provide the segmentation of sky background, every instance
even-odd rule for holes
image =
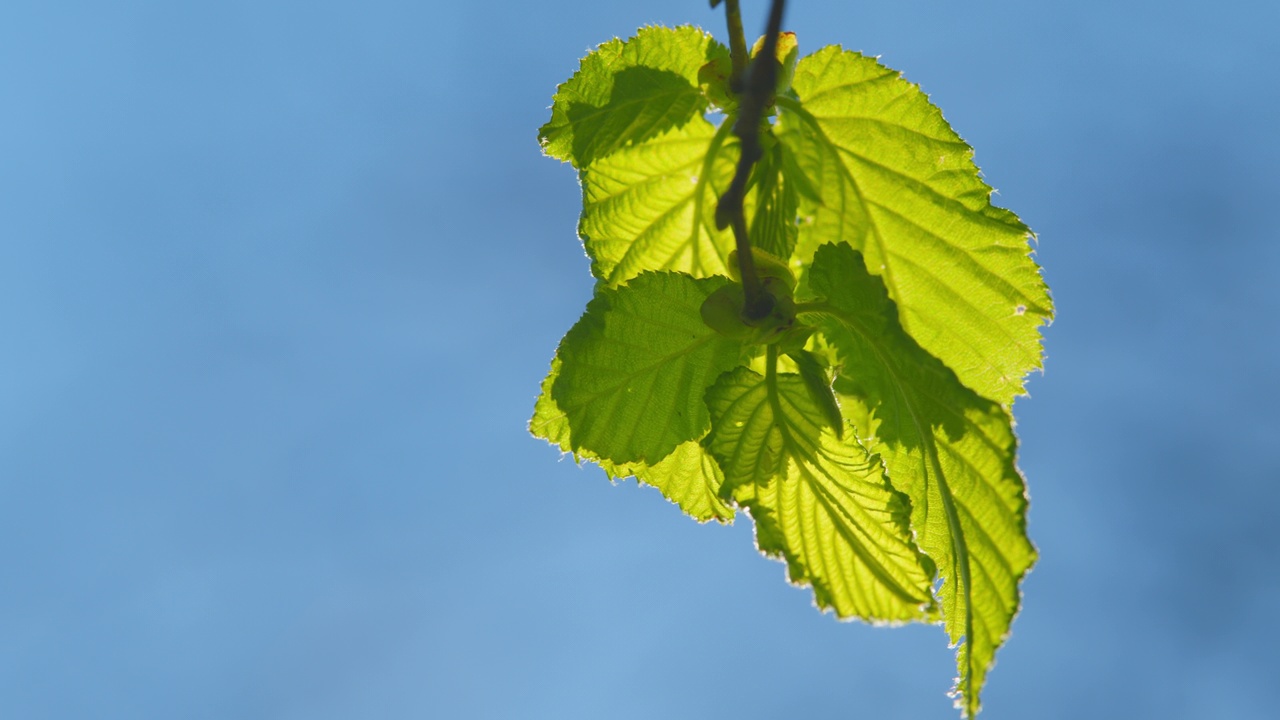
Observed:
[[[577,467],[524,429],[558,339],[579,316],[593,285],[574,227],[581,199],[572,168],[541,156],[535,137],[554,92],[590,47],[646,24],[698,23],[724,39],[724,20],[701,0],[527,3],[297,2],[11,2],[0,10],[0,718],[247,718],[958,718],[947,697],[955,663],[940,627],[873,628],[820,615],[752,545],[750,522],[700,527],[651,489],[609,484],[598,469]],[[1280,299],[1280,182],[1280,4],[1274,2],[898,0],[878,3],[792,1],[786,23],[807,53],[833,42],[877,56],[923,86],[970,144],[998,198],[1039,232],[1037,253],[1059,308],[1047,334],[1047,369],[1015,407],[1040,562],[1024,583],[1024,608],[984,692],[985,718],[1275,718],[1280,480]],[[746,0],[748,34],[763,29],[765,2]]]

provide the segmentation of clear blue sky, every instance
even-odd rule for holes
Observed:
[[[9,3],[0,13],[0,717],[20,719],[636,718],[957,718],[945,696],[955,669],[940,628],[839,625],[783,581],[784,567],[756,556],[746,519],[731,528],[695,525],[650,489],[609,485],[598,470],[576,467],[523,429],[554,347],[588,299],[592,282],[574,230],[580,194],[571,169],[541,156],[534,138],[554,91],[589,47],[647,23],[699,23],[723,37],[723,20],[700,0],[611,3],[209,2]],[[1033,226],[1060,318],[1047,332],[1048,366],[1016,408],[1032,502],[1029,526],[1043,558],[1025,583],[1025,605],[984,695],[988,718],[1275,718],[1277,663],[1278,407],[1280,140],[1280,5],[1275,2],[920,0],[868,3],[792,0],[788,21],[806,52],[833,42],[879,56],[925,88],[970,143],[999,199]],[[746,0],[748,27],[763,27],[763,1]]]

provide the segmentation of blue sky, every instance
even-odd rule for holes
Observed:
[[[0,716],[16,718],[592,718],[957,717],[945,695],[955,668],[939,627],[884,629],[835,622],[783,581],[784,567],[756,556],[746,518],[729,528],[695,525],[651,490],[610,483],[527,436],[524,425],[556,344],[590,297],[591,278],[574,230],[580,195],[571,169],[541,156],[534,138],[554,91],[591,46],[646,24],[698,23],[723,37],[723,18],[700,1],[433,4],[374,2],[8,3],[0,12],[0,656]],[[971,144],[998,200],[1033,226],[1060,317],[1047,331],[1047,368],[1016,407],[1040,563],[1024,583],[1025,605],[984,694],[987,718],[1274,718],[1277,503],[1279,248],[1275,226],[1280,116],[1280,6],[1272,2],[901,2],[791,2],[787,23],[806,53],[831,42],[879,56],[924,88]],[[747,2],[747,27],[763,27],[764,2]]]

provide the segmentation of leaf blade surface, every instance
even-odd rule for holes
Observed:
[[[715,461],[696,440],[682,443],[668,456],[653,466],[640,462],[618,465],[585,450],[574,450],[570,442],[569,421],[551,396],[551,388],[559,373],[560,359],[554,358],[548,375],[544,380],[528,426],[531,434],[547,441],[565,453],[570,453],[578,460],[587,459],[600,466],[609,478],[615,480],[633,476],[640,482],[654,487],[685,513],[699,522],[717,521],[723,523],[731,523],[736,513],[733,507],[719,496],[724,477]]]
[[[701,439],[711,422],[701,396],[720,374],[740,363],[744,357],[743,346],[712,331],[702,320],[699,310],[706,297],[728,281],[724,278],[696,279],[683,274],[648,272],[617,288],[599,288],[580,321],[565,335],[556,354],[561,364],[550,392],[569,426],[569,444],[575,452],[586,451],[617,464],[640,462],[654,466],[683,442]]]
[[[1024,482],[1015,465],[1016,443],[1008,411],[964,386],[950,369],[918,345],[898,324],[896,309],[879,278],[868,273],[859,254],[847,245],[825,245],[816,252],[809,276],[810,288],[821,300],[819,327],[844,364],[835,384],[837,395],[874,452],[883,456],[892,484],[912,498],[912,524],[921,547],[937,565],[944,582],[940,590],[945,625],[952,642],[965,641],[958,653],[958,688],[969,716],[977,715],[980,691],[997,648],[1004,642],[1020,601],[1019,582],[1037,556],[1026,534],[1026,498]]]
[[[719,193],[728,186],[733,174],[735,153],[724,152],[727,124],[718,130],[703,118],[696,118],[679,128],[618,151],[582,171],[583,209],[578,231],[591,262],[593,275],[610,285],[622,284],[644,271],[676,270],[700,277],[729,274],[728,257],[734,246],[731,234],[715,227],[714,214]]]
[[[579,69],[570,79],[558,87],[553,99],[551,119],[539,129],[539,139],[547,155],[582,169],[624,147],[648,139],[673,128],[681,127],[703,111],[708,104],[699,85],[698,71],[706,62],[729,55],[727,50],[704,31],[686,26],[677,28],[645,27],[627,41],[616,39],[602,44],[583,59]]]
[[[762,553],[785,561],[792,584],[812,586],[816,604],[844,618],[857,617],[874,622],[901,622],[927,618],[931,600],[932,566],[915,545],[909,527],[909,502],[888,484],[881,463],[847,432],[842,440],[828,427],[803,380],[797,374],[777,374],[772,381],[742,366],[723,376],[707,393],[714,427],[704,443],[725,471],[723,491],[751,513],[756,525],[757,544]]]
[[[990,204],[991,188],[981,180],[970,149],[919,89],[873,59],[831,46],[801,60],[792,85],[801,101],[780,100],[778,135],[792,157],[787,166],[821,194],[820,203],[803,198],[796,258],[807,263],[821,244],[844,241],[863,253],[870,268],[883,279],[901,314],[901,324],[924,348],[954,369],[962,382],[984,396],[1006,405],[1022,392],[1025,374],[1041,365],[1039,326],[1052,316],[1052,304],[1028,246],[1030,231],[1013,213]]]

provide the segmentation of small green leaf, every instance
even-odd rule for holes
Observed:
[[[745,303],[745,294],[741,284],[731,283],[723,286],[711,294],[700,307],[700,315],[707,326],[726,337],[743,343],[750,342],[756,334],[756,329],[745,322],[743,314]]]
[[[866,443],[884,458],[891,483],[911,497],[912,524],[923,550],[934,560],[944,581],[940,591],[945,626],[953,642],[965,641],[958,652],[959,678],[957,688],[970,717],[979,711],[979,694],[996,650],[1006,638],[1020,600],[1018,583],[1037,557],[1026,533],[1026,495],[1022,478],[1015,465],[1016,441],[1008,411],[966,388],[951,370],[916,343],[899,325],[896,308],[879,277],[867,273],[861,255],[845,244],[819,247],[808,276],[811,289],[821,300],[801,316],[817,322],[822,333],[839,355],[842,368],[834,386],[848,417],[857,418]]]
[[[784,279],[765,276],[762,280],[761,288],[770,301],[770,308],[767,314],[759,318],[749,318],[745,312],[746,300],[744,287],[736,282],[725,285],[711,294],[700,308],[700,316],[708,326],[725,337],[747,344],[777,343],[784,339],[797,338],[802,345],[805,330],[796,326],[794,304],[791,292]]]
[[[1023,377],[1041,363],[1039,327],[1052,313],[1051,301],[1028,246],[1029,230],[1013,213],[990,204],[991,188],[983,182],[972,160],[972,149],[955,133],[919,88],[871,58],[830,46],[800,61],[792,85],[800,101],[779,97],[778,135],[792,159],[785,164],[798,187],[817,188],[820,200],[803,202],[796,259],[806,263],[821,244],[841,241],[864,253],[871,270],[881,277],[901,311],[901,323],[924,348],[954,369],[962,382],[982,395],[1007,405],[1023,389]]]
[[[627,41],[613,40],[603,44],[582,60],[579,71],[558,88],[553,100],[551,119],[539,130],[539,138],[547,155],[568,162],[581,169],[619,149],[685,125],[705,108],[707,101],[700,88],[698,72],[705,63],[727,55],[729,51],[703,31],[692,27],[666,28],[649,26]]]
[[[785,560],[792,583],[813,586],[817,605],[842,617],[858,617],[871,621],[902,621],[930,618],[932,564],[917,550],[909,529],[909,503],[887,483],[881,462],[851,437],[843,441],[821,425],[820,413],[800,377],[786,373],[776,375],[774,384],[745,367],[723,376],[706,394],[714,422],[705,444],[726,473],[722,493],[731,493],[736,503],[749,510],[756,524],[758,546],[765,554]]]
[[[653,466],[684,442],[701,439],[711,422],[701,396],[717,376],[745,360],[743,344],[720,336],[703,322],[698,310],[707,296],[729,281],[724,278],[695,279],[679,273],[644,273],[620,288],[601,287],[582,317],[561,342],[557,355],[561,364],[550,394],[568,422],[570,448],[620,464],[640,462]]]
[[[704,95],[712,106],[724,112],[736,112],[738,108],[738,99],[731,91],[732,61],[728,56],[722,56],[708,62],[700,68],[698,77],[700,86]]]

